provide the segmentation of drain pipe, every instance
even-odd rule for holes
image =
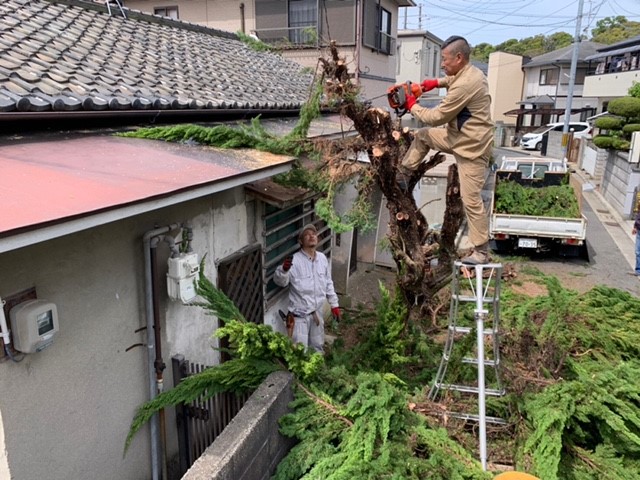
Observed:
[[[170,249],[172,258],[179,255],[179,251],[172,236],[161,235],[151,239],[151,258],[152,280],[153,315],[154,327],[155,349],[156,351],[154,365],[156,380],[157,394],[163,393],[164,389],[163,372],[166,367],[162,356],[160,313],[160,281],[158,277],[157,250],[157,245],[161,242],[167,243]],[[168,479],[167,460],[168,456],[167,451],[165,409],[162,409],[158,412],[159,416],[159,424],[162,453],[162,479]]]
[[[244,35],[245,31],[245,4],[241,2],[239,6],[240,11],[241,27],[241,31]]]
[[[153,271],[152,252],[157,246],[161,239],[159,237],[173,230],[180,228],[180,225],[176,223],[146,232],[143,237],[145,278],[145,308],[147,343],[147,352],[149,379],[149,400],[153,400],[157,396],[158,390],[158,385],[155,365],[156,361],[156,348],[159,347],[159,339],[157,346],[154,324],[155,313],[153,293]],[[150,421],[151,462],[152,480],[160,480],[160,472],[159,463],[161,455],[159,432],[159,415],[154,415]]]

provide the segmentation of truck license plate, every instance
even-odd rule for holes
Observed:
[[[537,239],[519,238],[518,241],[518,247],[521,248],[537,248]]]

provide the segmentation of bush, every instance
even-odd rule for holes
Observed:
[[[612,114],[620,116],[628,119],[633,118],[640,117],[640,98],[630,97],[622,97],[611,100],[608,105],[608,111]]]
[[[622,118],[610,116],[607,116],[596,119],[594,123],[595,127],[606,130],[619,130],[622,125]]]
[[[623,126],[622,129],[625,134],[631,135],[633,132],[640,131],[640,123],[632,123]]]
[[[621,138],[615,138],[615,136],[612,140],[612,148],[616,149],[617,150],[629,150],[630,148],[630,143],[628,140]]]
[[[609,149],[612,148],[612,142],[614,139],[614,137],[603,135],[599,135],[593,138],[593,142],[597,147],[605,149]]]
[[[639,98],[640,98],[640,82],[633,81],[631,86],[628,91],[628,95],[632,97]]]

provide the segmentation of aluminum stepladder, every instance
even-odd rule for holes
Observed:
[[[499,316],[500,284],[502,273],[502,264],[465,265],[456,260],[453,266],[453,277],[451,291],[451,301],[447,337],[440,365],[434,382],[429,393],[429,398],[435,401],[440,392],[445,390],[478,395],[478,414],[448,412],[448,416],[466,420],[477,421],[479,425],[479,433],[480,459],[483,470],[487,470],[486,423],[506,424],[502,418],[486,417],[486,396],[501,396],[505,394],[499,375],[500,356],[499,351]],[[473,327],[459,325],[460,303],[475,303],[474,315],[476,336],[476,357],[462,357],[462,363],[477,365],[477,386],[443,383],[451,357],[456,336],[469,334],[475,331]],[[486,388],[485,366],[493,368],[495,376],[495,388]],[[485,337],[491,338],[492,350],[491,358],[485,358]]]

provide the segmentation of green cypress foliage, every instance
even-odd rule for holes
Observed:
[[[238,124],[233,126],[224,124],[210,127],[188,124],[147,128],[141,128],[131,132],[119,133],[118,135],[124,137],[141,138],[163,140],[169,142],[193,142],[198,144],[230,149],[245,148],[251,148],[276,154],[297,156],[310,151],[311,145],[305,140],[311,123],[320,114],[320,97],[322,92],[321,85],[317,83],[310,99],[305,103],[300,112],[300,117],[294,129],[287,135],[280,137],[271,134],[261,125],[259,116],[252,119],[248,125]]]
[[[580,218],[580,212],[578,204],[573,188],[569,185],[548,186],[535,188],[523,186],[516,182],[503,180],[497,183],[495,194],[496,203],[495,208],[496,213],[504,213],[518,215],[545,216],[563,218]]]
[[[278,467],[274,480],[320,479],[477,480],[492,478],[478,465],[475,433],[450,419],[448,431],[437,426],[438,421],[408,406],[410,402],[428,405],[425,396],[441,352],[441,346],[430,345],[419,325],[403,324],[402,305],[384,288],[372,323],[363,329],[361,343],[349,352],[335,346],[326,359],[317,354],[310,354],[267,326],[245,323],[238,309],[201,274],[197,292],[206,300],[200,305],[225,323],[215,334],[229,339],[232,360],[189,378],[141,407],[134,418],[126,443],[155,412],[166,406],[225,391],[253,390],[272,370],[289,369],[298,381],[292,413],[281,419],[281,432],[299,441]],[[517,294],[506,285],[501,295],[501,365],[508,396],[487,403],[488,414],[501,416],[512,422],[504,438],[490,434],[488,447],[515,461],[515,467],[546,480],[626,480],[640,477],[640,299],[620,290],[599,286],[582,295],[562,287],[556,278],[539,276],[538,281],[546,285],[548,294],[532,298]],[[447,374],[447,383],[467,383],[474,378],[467,369],[451,369]],[[412,371],[423,369],[422,389],[411,392]],[[474,342],[462,346],[454,355],[464,355]],[[461,405],[462,398],[444,399]],[[469,311],[463,310],[459,313],[468,321]],[[346,314],[345,323],[355,321]]]
[[[583,296],[562,288],[556,278],[544,278],[549,295],[528,299],[508,293],[503,296],[503,320],[508,351],[503,356],[509,382],[513,382],[515,365],[527,365],[534,374],[528,381],[524,391],[509,396],[510,408],[521,419],[517,424],[518,438],[525,439],[514,448],[520,467],[546,480],[564,479],[587,480],[640,478],[640,385],[637,380],[640,376],[640,299],[620,290],[602,286],[596,287]]]

